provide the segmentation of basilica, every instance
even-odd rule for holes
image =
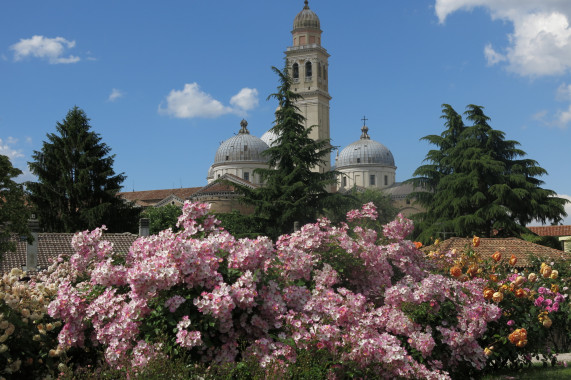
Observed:
[[[247,120],[242,120],[236,134],[221,143],[214,155],[214,160],[207,173],[207,185],[203,187],[120,193],[123,198],[144,207],[154,206],[159,207],[166,204],[181,204],[186,200],[210,202],[213,210],[218,212],[249,211],[238,201],[239,195],[234,190],[231,183],[252,187],[264,186],[259,177],[254,170],[268,166],[267,159],[262,153],[275,143],[277,137],[270,129],[259,138],[249,133]],[[330,140],[330,108],[328,51],[322,46],[320,21],[316,13],[311,10],[306,0],[303,9],[294,17],[292,33],[292,44],[285,51],[288,70],[293,82],[293,90],[302,96],[297,102],[298,108],[305,118],[306,128],[312,127],[310,137],[316,140]],[[382,190],[391,196],[397,207],[405,214],[411,214],[417,211],[406,196],[412,191],[410,185],[395,183],[396,168],[394,158],[390,150],[380,142],[371,139],[364,117],[359,139],[338,151],[334,160],[334,168],[339,173],[336,186],[330,191],[346,191],[355,187],[359,189],[372,188]],[[313,169],[324,172],[332,170],[330,157],[324,157],[324,164]]]

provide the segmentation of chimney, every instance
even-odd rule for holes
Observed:
[[[30,230],[33,239],[33,243],[28,243],[26,247],[26,262],[25,271],[38,271],[38,243],[39,225],[39,221],[36,219],[28,219],[28,226]]]
[[[139,236],[149,236],[150,232],[150,230],[149,226],[150,222],[149,218],[141,218],[139,221]]]

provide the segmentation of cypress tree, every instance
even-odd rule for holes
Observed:
[[[22,173],[19,169],[13,167],[8,157],[4,155],[0,155],[0,256],[7,251],[14,251],[16,247],[14,243],[10,238],[12,234],[24,236],[30,241],[31,237],[27,222],[30,215],[30,211],[26,204],[24,189],[22,185],[15,182],[14,179]]]
[[[278,91],[268,97],[277,99],[279,106],[275,113],[275,122],[272,131],[278,136],[274,145],[264,152],[269,161],[269,168],[255,170],[265,185],[256,189],[241,188],[245,195],[244,201],[255,206],[255,215],[266,221],[265,234],[274,238],[284,233],[291,232],[296,221],[302,224],[315,221],[323,209],[324,201],[330,194],[326,189],[336,182],[336,171],[324,172],[314,170],[322,164],[332,149],[329,140],[314,141],[310,136],[311,128],[304,128],[304,118],[295,102],[302,97],[291,89],[291,79],[287,72],[287,68],[282,71],[273,66],[272,68],[279,78]]]
[[[422,190],[413,194],[427,211],[418,215],[419,225],[419,240],[427,242],[432,238],[441,237],[478,235],[483,237],[496,236],[517,236],[526,231],[525,225],[535,219],[557,223],[566,215],[564,208],[566,200],[557,197],[554,191],[541,188],[544,182],[537,178],[548,173],[534,160],[524,158],[526,153],[520,149],[517,141],[505,140],[505,132],[493,129],[489,124],[490,118],[484,114],[483,107],[469,104],[465,113],[466,120],[472,122],[473,126],[465,126],[460,117],[450,106],[445,104],[442,111],[446,129],[440,136],[427,136],[423,138],[439,148],[428,152],[425,160],[427,164],[420,166],[414,173],[413,183]]]
[[[114,155],[110,155],[111,150],[102,140],[99,134],[92,131],[86,113],[77,107],[73,107],[67,114],[64,120],[56,124],[56,133],[49,133],[40,151],[33,151],[33,161],[28,163],[31,171],[38,178],[38,182],[27,182],[27,188],[43,229],[52,232],[75,232],[79,230],[92,229],[105,224],[112,231],[120,232],[135,229],[137,211],[124,204],[116,195],[120,190],[125,177],[123,173],[117,174],[113,171]]]

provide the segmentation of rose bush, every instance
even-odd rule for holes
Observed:
[[[116,367],[143,367],[158,354],[185,355],[196,362],[219,363],[254,359],[273,372],[294,362],[302,350],[326,353],[331,360],[330,377],[344,377],[349,370],[354,374],[373,373],[391,378],[448,378],[453,374],[482,370],[487,362],[484,350],[478,340],[486,336],[488,324],[503,317],[497,304],[487,302],[482,291],[487,282],[481,278],[454,278],[432,273],[430,264],[414,243],[403,239],[413,230],[412,222],[400,216],[383,228],[382,236],[366,224],[377,216],[371,203],[347,215],[351,225],[332,226],[326,218],[305,226],[294,234],[281,236],[275,244],[267,238],[236,239],[218,226],[217,220],[208,213],[208,205],[185,203],[179,222],[180,232],[164,231],[154,236],[138,238],[127,254],[118,254],[102,236],[103,228],[76,234],[72,242],[76,253],[67,261],[60,262],[47,283],[57,282],[58,294],[48,307],[50,317],[64,321],[58,336],[60,350],[103,350],[106,361]]]
[[[480,278],[484,285],[480,291],[489,304],[495,304],[502,309],[501,316],[495,321],[490,323],[486,332],[479,341],[485,346],[485,352],[488,358],[488,366],[493,369],[508,367],[516,368],[531,364],[532,357],[541,358],[545,362],[556,363],[555,352],[568,352],[571,339],[571,312],[569,300],[569,260],[549,264],[537,259],[532,260],[535,268],[517,269],[517,258],[514,254],[504,255],[498,251],[494,253],[490,259],[484,259],[478,251],[476,238],[473,243],[462,251],[439,252],[438,249],[428,252],[427,257],[433,262],[437,272],[448,273],[463,281],[473,281]],[[558,267],[564,275],[560,277]]]

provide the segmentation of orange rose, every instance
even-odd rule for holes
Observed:
[[[526,291],[523,289],[517,289],[515,293],[516,297],[521,298],[526,297],[527,295]]]
[[[493,294],[492,299],[495,303],[498,303],[502,301],[503,299],[503,293],[502,293],[498,291]]]
[[[480,238],[476,236],[474,236],[472,242],[474,247],[478,247],[480,243]]]
[[[454,266],[450,268],[450,273],[452,276],[457,278],[462,275],[462,271],[460,267],[456,266]]]
[[[526,339],[522,339],[524,340],[519,340],[516,344],[516,346],[520,348],[526,346],[528,342],[527,341]]]
[[[549,278],[552,272],[552,271],[551,267],[547,266],[545,266],[541,272],[542,276],[545,278]]]
[[[492,299],[494,292],[494,290],[490,288],[485,288],[483,292],[484,297],[487,301],[488,300]]]
[[[517,262],[517,258],[516,256],[512,254],[509,260],[509,264],[512,266],[514,266]]]
[[[420,242],[414,242],[414,244],[416,248],[416,249],[420,249],[422,247],[422,243]]]
[[[498,251],[497,251],[492,255],[492,259],[496,261],[497,262],[499,262],[500,261],[502,256],[500,252]]]
[[[497,282],[498,280],[498,276],[494,274],[490,275],[490,280],[494,282]]]

